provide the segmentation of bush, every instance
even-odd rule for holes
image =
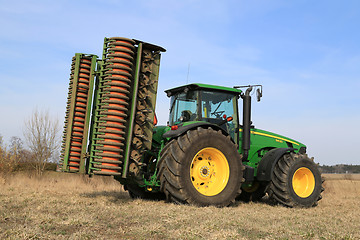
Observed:
[[[19,160],[20,154],[19,150],[17,145],[12,145],[8,150],[8,147],[3,143],[2,136],[0,136],[0,174],[3,175],[7,175],[13,172],[16,168]]]
[[[0,175],[6,176],[15,172],[22,171],[34,171],[36,164],[34,160],[32,152],[23,148],[23,144],[21,139],[17,137],[12,137],[10,141],[10,145],[9,147],[3,142],[1,134],[0,137]],[[50,171],[56,171],[57,164],[52,162],[46,162],[43,170]]]

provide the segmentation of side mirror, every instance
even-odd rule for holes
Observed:
[[[256,94],[257,96],[257,101],[259,102],[261,100],[262,94],[262,90],[259,89],[261,88],[257,88]]]

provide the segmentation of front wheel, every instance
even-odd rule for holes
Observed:
[[[311,207],[316,206],[321,198],[321,192],[323,191],[321,175],[315,163],[304,154],[289,153],[284,155],[277,163],[272,174],[271,182],[268,187],[268,192],[270,200],[284,205],[290,207]]]
[[[179,203],[187,203],[202,206],[212,205],[221,207],[230,205],[241,192],[241,184],[243,180],[243,171],[244,167],[241,162],[240,157],[235,144],[231,141],[229,137],[224,136],[221,131],[216,131],[210,128],[208,129],[199,128],[196,130],[191,130],[176,139],[171,140],[162,151],[160,160],[158,166],[158,177],[161,183],[161,189],[165,194],[168,201]]]

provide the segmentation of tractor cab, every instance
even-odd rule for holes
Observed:
[[[201,121],[210,123],[219,126],[231,136],[235,142],[238,140],[239,124],[237,100],[242,91],[234,88],[221,87],[203,84],[191,84],[171,89],[166,91],[167,95],[171,98],[169,120],[169,126],[181,125],[182,126]]]

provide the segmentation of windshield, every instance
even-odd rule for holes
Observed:
[[[237,139],[238,124],[237,101],[237,95],[218,91],[195,90],[197,91],[180,92],[171,97],[171,103],[169,121],[170,126],[176,125],[184,122],[193,121],[205,121],[217,125],[227,131],[233,139]]]
[[[215,92],[203,91],[201,95],[202,97],[202,118],[205,119],[211,118],[214,119],[223,119],[225,114],[228,117],[232,116],[233,118],[234,112],[234,103],[233,101],[234,95],[224,93],[220,92]]]
[[[238,127],[237,103],[237,99],[236,95],[221,92],[217,92],[203,91],[201,95],[202,117],[201,115],[202,120],[218,125],[228,132],[233,139],[237,139],[237,134],[236,130]],[[231,116],[233,120],[229,121],[224,121]]]
[[[197,107],[198,91],[189,91],[186,93],[182,92],[175,95],[171,97],[171,104],[169,122],[170,125],[174,125],[178,124],[182,122],[197,120]]]

